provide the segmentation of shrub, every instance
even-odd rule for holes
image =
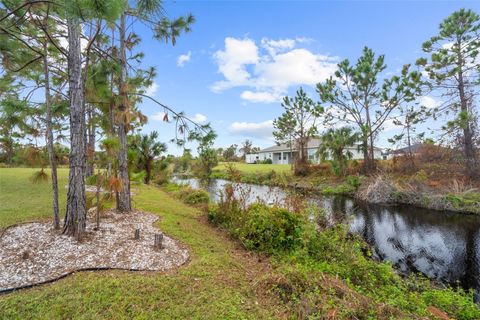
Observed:
[[[185,203],[190,205],[207,204],[209,203],[210,199],[209,193],[205,191],[200,189],[193,189],[189,187],[185,187],[180,189],[177,193],[179,198]]]
[[[264,252],[271,253],[293,249],[301,240],[301,227],[302,221],[299,216],[284,209],[276,207],[271,208],[261,204],[255,204],[247,210],[243,227],[238,229],[238,234],[239,238],[248,249]]]
[[[311,168],[311,172],[319,176],[330,176],[332,173],[332,167],[330,163],[326,162],[323,162],[316,165],[312,165]]]
[[[451,158],[454,153],[449,149],[445,148],[435,145],[423,144],[417,151],[415,157],[420,163],[439,163],[447,161]]]
[[[347,175],[346,180],[347,184],[356,189],[358,189],[359,188],[364,177],[362,176],[350,176],[352,175],[348,176]]]
[[[166,184],[170,180],[172,175],[171,174],[169,171],[165,170],[161,170],[155,175],[154,179],[154,183],[158,185],[162,185]]]
[[[163,185],[163,189],[168,192],[171,193],[179,192],[182,188],[187,188],[187,186],[171,182],[169,182]]]
[[[311,171],[310,164],[308,163],[296,163],[294,166],[294,175],[297,176],[307,176]]]
[[[229,178],[227,174],[225,172],[221,171],[212,171],[211,175],[210,176],[211,179],[227,179]]]
[[[276,173],[276,174],[271,180],[274,185],[281,186],[287,186],[291,181],[291,175],[289,175],[283,172],[279,173]]]
[[[333,186],[328,186],[322,189],[321,193],[325,195],[348,195],[354,193],[356,188],[348,184],[339,184],[341,185]]]
[[[300,215],[278,207],[269,207],[263,204],[254,204],[244,211],[240,210],[238,205],[234,204],[227,210],[221,210],[227,206],[223,205],[214,207],[209,210],[209,220],[229,230],[231,234],[237,238],[243,243],[245,247],[251,250],[273,254],[280,251],[288,251],[294,249],[301,241],[301,234],[302,226],[304,222]]]
[[[428,180],[428,176],[424,170],[419,170],[421,171],[416,172],[414,176],[411,177],[411,182],[414,183],[418,183],[423,184],[427,182]]]

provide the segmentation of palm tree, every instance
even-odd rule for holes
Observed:
[[[167,150],[166,144],[161,142],[157,141],[158,136],[158,132],[154,131],[147,135],[142,135],[139,140],[134,146],[139,156],[139,163],[146,173],[144,180],[145,184],[149,184],[151,177],[151,173],[154,159]]]
[[[246,159],[246,155],[252,153],[252,148],[253,144],[251,140],[246,139],[242,144],[242,147],[238,150],[242,153],[242,157],[244,161]]]
[[[359,139],[358,133],[353,132],[352,128],[348,127],[344,127],[339,129],[329,129],[321,138],[322,142],[319,150],[322,160],[330,160],[335,174],[339,176],[346,174],[347,163],[353,156],[352,152],[346,149],[353,146]]]

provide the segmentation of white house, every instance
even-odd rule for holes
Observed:
[[[259,155],[258,153],[255,153],[251,154],[246,154],[245,158],[245,162],[248,163],[252,164],[257,162],[259,159]]]
[[[273,164],[290,164],[293,162],[293,158],[297,153],[296,146],[291,147],[286,144],[280,144],[263,149],[258,152],[258,154],[251,154],[247,155],[246,162],[249,163],[255,163],[259,161],[264,161],[270,158]],[[309,161],[318,164],[321,160],[318,155],[318,150],[321,144],[321,139],[317,138],[311,138],[307,145],[307,152]],[[353,154],[352,159],[363,159],[363,154],[361,150],[360,151],[357,144],[355,146],[346,148]],[[382,149],[374,147],[374,155],[375,159],[382,159]]]

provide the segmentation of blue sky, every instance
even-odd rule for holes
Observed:
[[[175,47],[152,39],[151,34],[143,25],[137,23],[132,27],[143,39],[140,49],[146,54],[142,66],[155,66],[158,74],[154,86],[148,90],[158,100],[200,121],[210,122],[218,135],[215,145],[224,147],[234,143],[239,144],[247,138],[253,140],[255,146],[265,147],[274,144],[271,136],[272,122],[282,111],[279,99],[286,94],[291,95],[302,85],[315,100],[314,84],[332,73],[338,60],[346,58],[355,61],[365,45],[386,56],[387,69],[385,75],[395,73],[404,63],[413,63],[421,54],[421,43],[437,33],[439,23],[452,12],[461,8],[471,8],[480,13],[480,3],[464,1],[329,1],[261,1],[177,1],[167,3],[165,8],[168,15],[172,17],[191,12],[196,18],[192,32],[179,38]],[[162,110],[149,101],[144,101],[140,108],[149,118],[149,122],[142,130],[146,132],[158,130],[163,141],[169,141],[174,135],[174,125],[160,121]],[[396,132],[396,128],[388,128],[377,141],[379,146],[388,147],[387,138]],[[178,154],[182,151],[170,143],[169,153]],[[437,97],[426,97],[425,103],[435,104]]]

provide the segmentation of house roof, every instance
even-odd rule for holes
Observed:
[[[273,152],[288,151],[292,150],[294,151],[296,150],[296,146],[294,144],[291,148],[289,145],[285,144],[281,144],[269,147],[268,147],[259,151],[260,152],[262,153],[267,152]],[[316,149],[320,146],[321,142],[322,141],[318,138],[313,138],[308,141],[307,145],[307,149],[315,148]]]
[[[279,144],[269,147],[268,147],[259,151],[259,153],[263,153],[267,152],[271,153],[276,152],[288,152],[291,150],[295,151],[297,150],[295,145],[291,147],[286,144]],[[320,147],[321,143],[321,139],[319,138],[312,138],[308,141],[307,148],[308,149],[317,149]],[[381,148],[375,147],[373,147],[377,150],[381,150]],[[354,147],[356,148],[359,144],[358,144]]]
[[[405,154],[409,152],[409,146],[401,148],[391,151],[391,154],[397,154],[395,155]],[[422,147],[423,147],[427,144],[420,143],[416,143],[416,144],[411,145],[411,151],[412,153],[416,153],[420,151]]]

